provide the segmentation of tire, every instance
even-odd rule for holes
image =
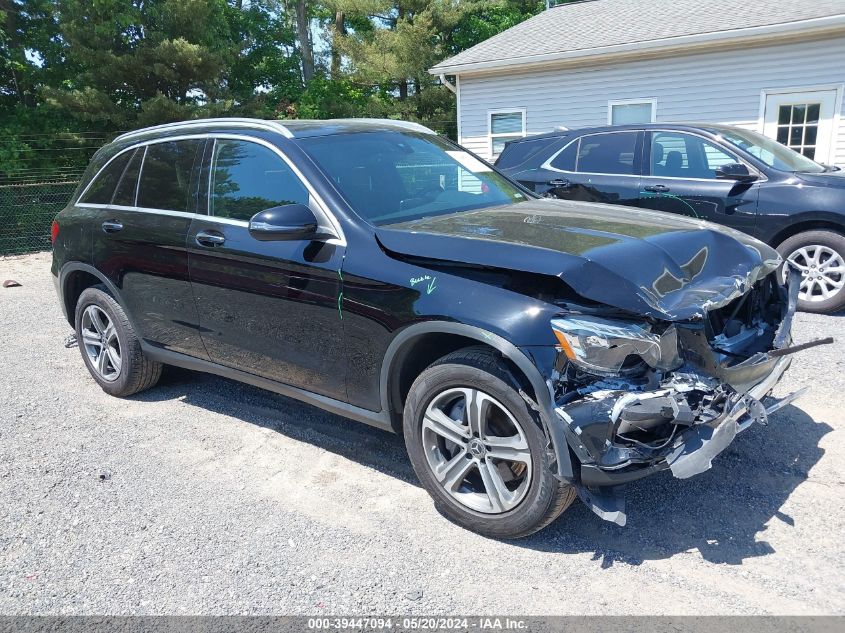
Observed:
[[[792,236],[778,246],[777,250],[784,260],[791,259],[802,267],[803,280],[799,296],[798,309],[807,312],[829,314],[845,308],[845,235],[826,230],[811,230]],[[830,271],[835,268],[839,271],[835,273]],[[829,264],[829,269],[825,269],[825,264]],[[825,292],[831,296],[825,297]],[[820,272],[828,273],[823,276]]]
[[[141,349],[140,342],[124,311],[114,298],[106,292],[105,287],[99,285],[85,289],[80,296],[75,309],[75,328],[78,345],[86,366],[94,379],[106,393],[119,397],[126,397],[148,389],[156,384],[161,376],[162,364],[147,359]]]
[[[427,368],[413,383],[404,410],[404,438],[412,465],[421,483],[433,498],[436,508],[451,521],[484,536],[499,539],[513,539],[527,536],[547,526],[572,504],[577,494],[574,487],[555,478],[550,469],[552,454],[540,421],[514,387],[515,381],[502,360],[489,349],[472,347],[451,353]],[[489,494],[488,487],[503,493]],[[498,459],[515,455],[518,460]],[[478,414],[464,415],[468,408]],[[476,436],[471,429],[477,429],[481,432]],[[505,483],[505,489],[496,486]]]

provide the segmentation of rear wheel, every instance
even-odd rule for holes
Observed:
[[[83,291],[77,303],[75,317],[77,342],[85,364],[95,381],[109,394],[121,397],[129,396],[154,386],[161,375],[162,365],[146,358],[141,349],[140,342],[122,308],[113,297],[106,292],[104,286],[94,286]]]
[[[575,497],[575,488],[558,480],[551,474],[548,444],[537,417],[512,385],[507,368],[494,353],[483,348],[468,348],[448,355],[424,371],[411,387],[404,413],[404,432],[406,445],[415,472],[441,512],[459,525],[493,538],[516,538],[526,536],[548,525],[572,503]]]
[[[797,234],[787,239],[776,249],[785,260],[792,263],[801,271],[802,281],[799,292],[799,309],[807,312],[828,313],[835,312],[845,307],[845,236],[831,231],[821,230],[815,230]]]

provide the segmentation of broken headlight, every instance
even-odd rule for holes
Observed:
[[[641,360],[654,369],[670,370],[682,365],[679,355],[676,329],[672,324],[658,332],[651,324],[584,316],[572,315],[551,320],[551,325],[562,351],[573,365],[589,373],[618,375],[623,368]]]

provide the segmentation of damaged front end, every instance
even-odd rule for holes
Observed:
[[[619,486],[667,468],[677,478],[686,478],[710,469],[712,459],[725,449],[739,433],[754,423],[767,424],[767,415],[797,398],[800,391],[779,400],[766,400],[790,363],[791,326],[801,276],[791,270],[787,291],[777,283],[775,273],[758,280],[747,292],[724,305],[708,311],[703,319],[685,322],[631,321],[573,312],[551,322],[560,348],[555,375],[555,412],[563,423],[569,444],[581,465],[576,477],[581,498],[602,518],[625,525],[624,502],[619,493]]]

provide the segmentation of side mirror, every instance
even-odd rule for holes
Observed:
[[[758,179],[757,175],[751,173],[745,165],[741,163],[728,163],[718,168],[715,173],[717,179],[732,180],[745,183],[752,182]]]
[[[249,223],[249,233],[253,238],[263,241],[308,240],[324,237],[318,234],[318,221],[312,210],[305,204],[290,204],[270,208],[262,211],[253,216]]]

